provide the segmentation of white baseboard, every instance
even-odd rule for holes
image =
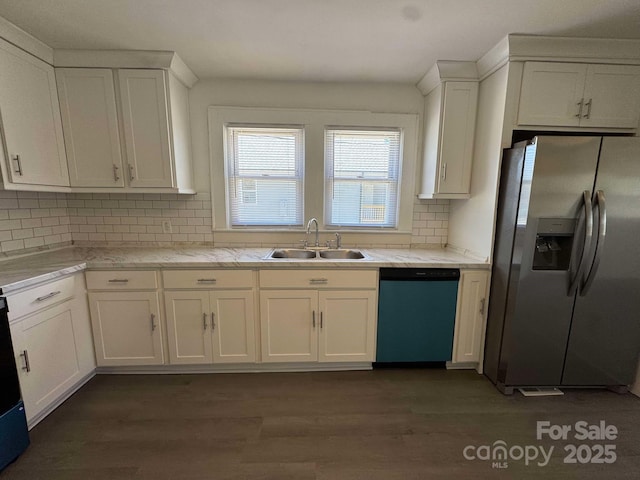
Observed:
[[[447,370],[470,369],[478,369],[478,362],[446,362],[446,366]]]
[[[360,362],[346,363],[339,363],[314,364],[306,363],[295,363],[277,364],[279,363],[212,365],[170,365],[106,367],[98,367],[96,373],[101,374],[188,374],[211,373],[256,373],[279,372],[301,372],[324,371],[355,371],[372,370],[372,364],[369,362]]]

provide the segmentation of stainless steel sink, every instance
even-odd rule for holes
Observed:
[[[306,248],[308,249],[294,248],[276,248],[268,254],[264,259],[316,259],[320,260],[325,259],[341,259],[356,260],[368,258],[367,256],[358,250],[346,249],[321,249],[321,250]]]
[[[326,259],[361,259],[365,258],[364,254],[358,250],[340,249],[332,249],[328,250],[323,250],[319,251],[320,257]]]
[[[312,250],[300,249],[276,249],[270,254],[268,258],[273,258],[277,259],[281,258],[284,259],[290,258],[305,259],[311,259],[316,258],[316,252]]]

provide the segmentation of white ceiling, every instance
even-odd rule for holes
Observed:
[[[200,78],[216,77],[302,81],[366,81],[416,83],[436,60],[476,60],[508,33],[623,38],[640,38],[640,0],[0,0],[0,14],[53,48],[175,50]]]

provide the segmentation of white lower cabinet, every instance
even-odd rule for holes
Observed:
[[[82,275],[76,277],[77,288],[75,297],[44,308],[11,323],[11,333],[27,420],[30,427],[34,425],[79,387],[95,370],[95,364],[87,304],[84,294]],[[37,291],[43,287],[36,288],[16,294],[19,300],[34,291],[32,303],[45,302]],[[55,289],[67,284],[73,277],[52,283],[50,288]],[[12,310],[12,316],[17,317],[21,315],[21,310]],[[11,308],[11,294],[7,300]]]
[[[160,318],[159,298],[157,292],[133,292],[112,291],[108,292],[89,292],[89,300],[96,352],[97,366],[159,365],[164,363],[162,340],[162,328]]]
[[[318,291],[269,290],[260,292],[261,345],[263,362],[309,362],[318,360],[318,343],[317,330],[319,326],[318,303]]]
[[[244,363],[255,363],[255,339],[254,290],[195,291],[165,291],[165,304],[167,319],[167,331],[170,363],[175,364]]]
[[[375,349],[375,323],[377,307],[377,297],[375,291],[367,290],[357,290],[353,291],[319,291],[320,328],[319,333],[319,361],[325,362],[373,361]]]
[[[453,363],[467,363],[472,362],[476,363],[481,362],[487,305],[487,289],[490,272],[485,270],[462,270],[461,274],[456,313],[453,354]]]
[[[260,278],[260,317],[262,362],[373,362],[375,355],[377,296],[377,271],[372,271],[262,271]],[[317,288],[296,288],[311,284]]]

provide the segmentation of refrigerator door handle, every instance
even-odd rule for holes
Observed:
[[[586,189],[583,193],[583,201],[585,224],[585,229],[583,247],[579,259],[579,263],[574,276],[570,281],[569,289],[567,294],[571,297],[575,294],[583,272],[586,266],[588,253],[590,251],[593,234],[593,212],[590,192]]]
[[[585,296],[588,292],[596,275],[599,265],[606,235],[606,223],[607,225],[606,204],[605,195],[603,190],[597,190],[595,197],[595,204],[598,208],[598,214],[599,218],[598,227],[598,235],[596,241],[595,254],[589,272],[585,276],[585,278],[580,290],[580,295]]]

